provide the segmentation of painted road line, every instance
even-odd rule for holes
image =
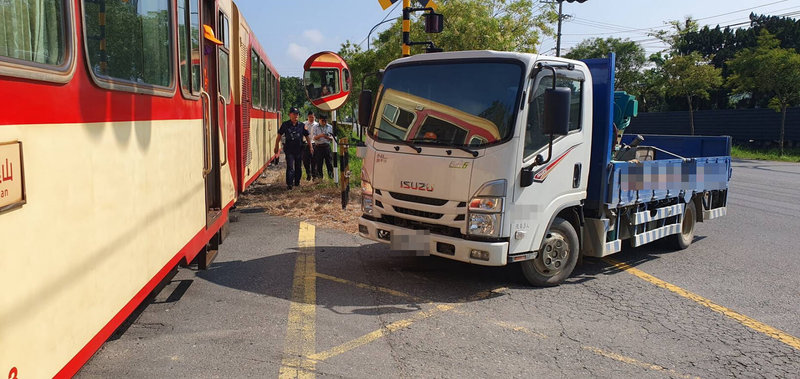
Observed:
[[[612,359],[617,361],[636,366],[653,371],[658,371],[671,374],[669,376],[687,379],[698,379],[700,377],[683,374],[667,368],[658,365],[640,361],[630,357],[611,352],[609,352],[599,348],[590,346],[582,346],[582,349],[589,351],[598,355]]]
[[[482,291],[468,298],[460,300],[456,303],[444,304],[436,304],[433,309],[425,311],[418,312],[412,317],[391,323],[379,329],[325,351],[308,356],[309,359],[316,362],[320,362],[339,355],[370,343],[384,336],[401,329],[408,327],[418,321],[452,310],[469,302],[486,299],[507,289],[505,286],[497,289]]]
[[[383,287],[366,284],[352,281],[320,273],[316,273],[316,277],[352,286],[353,286],[378,292],[382,292],[396,297],[408,299],[420,303],[431,303],[430,300],[425,299],[399,291]]]
[[[725,307],[715,304],[710,300],[650,275],[623,262],[619,262],[609,258],[602,258],[614,268],[625,271],[657,286],[668,290],[681,296],[691,300],[712,310],[737,321],[747,327],[764,334],[796,349],[800,351],[800,339],[787,333]]]
[[[491,320],[491,322],[503,328],[509,329],[518,332],[520,332],[537,337],[537,338],[544,339],[548,338],[547,336],[541,333],[533,331],[528,328],[502,321],[496,320]]]
[[[304,358],[315,352],[316,285],[315,250],[315,226],[301,221],[298,236],[298,245],[300,249],[296,259],[286,337],[283,357],[280,370],[279,378],[314,378],[315,363]]]
[[[699,378],[699,377],[683,374],[659,365],[640,361],[634,358],[611,352],[596,347],[588,346],[581,346],[582,349],[589,351],[595,354],[621,362],[653,371],[658,371],[670,374],[670,376],[688,379]],[[545,339],[549,337],[541,333],[533,331],[527,328],[507,322],[495,320],[491,320],[492,323],[506,329],[524,333],[541,339]]]

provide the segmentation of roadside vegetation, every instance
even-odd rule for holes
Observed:
[[[790,162],[800,162],[800,148],[791,148],[785,149],[782,155],[780,150],[776,148],[770,149],[760,149],[738,146],[733,146],[731,152],[731,157],[738,159],[764,160]]]

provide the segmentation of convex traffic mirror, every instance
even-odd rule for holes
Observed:
[[[351,74],[349,68],[344,60],[338,54],[327,51],[314,54],[308,58],[304,65],[303,85],[308,99],[314,106],[323,111],[330,111],[338,109],[346,102],[351,90]]]

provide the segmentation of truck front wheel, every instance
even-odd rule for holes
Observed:
[[[556,218],[546,234],[537,258],[521,263],[522,271],[529,283],[535,286],[555,286],[560,284],[571,274],[577,263],[580,250],[578,236],[573,226],[567,220]]]

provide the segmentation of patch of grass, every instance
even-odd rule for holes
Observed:
[[[800,148],[786,148],[783,155],[780,154],[780,150],[776,148],[766,149],[757,149],[748,147],[736,146],[732,146],[731,153],[731,157],[739,159],[766,160],[774,161],[795,162],[800,162]]]

